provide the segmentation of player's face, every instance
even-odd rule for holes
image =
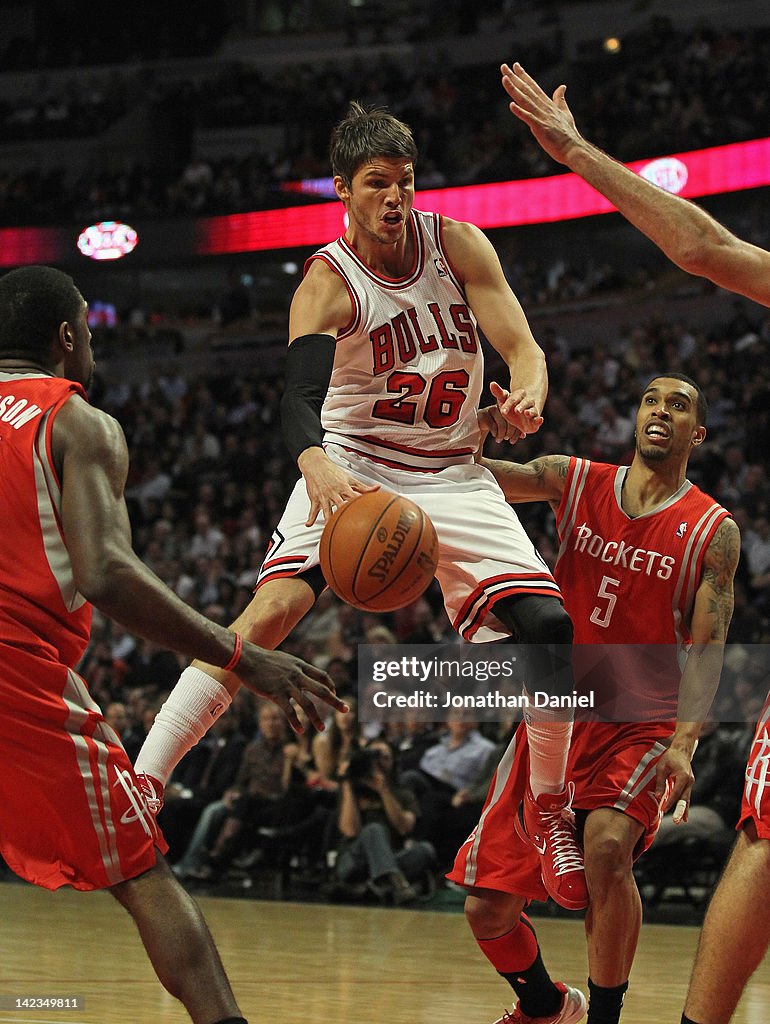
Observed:
[[[378,157],[362,165],[356,170],[349,189],[338,175],[335,179],[335,186],[338,196],[346,204],[351,226],[360,231],[371,240],[384,245],[393,245],[403,237],[414,200],[414,167],[411,159]]]
[[[651,382],[642,397],[636,420],[636,447],[639,454],[645,461],[656,462],[672,458],[687,458],[693,446],[700,444],[705,437],[705,427],[698,425],[697,408],[697,394],[694,388],[686,382],[673,378],[658,378]]]
[[[75,381],[87,388],[91,382],[94,368],[94,357],[91,343],[92,337],[87,321],[88,311],[88,304],[81,297],[81,304],[77,316],[66,324],[64,328],[66,339],[71,343],[72,347],[65,355],[64,364],[64,375],[67,379]]]

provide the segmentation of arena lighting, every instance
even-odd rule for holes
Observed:
[[[195,255],[212,255],[300,247],[314,247],[338,237],[344,229],[343,210],[337,201],[313,205],[211,218],[142,221],[141,261],[186,260]],[[554,177],[420,192],[417,207],[475,223],[485,229],[560,221],[611,212],[615,207],[573,174],[563,174]],[[727,193],[770,185],[770,138],[632,163],[630,167],[656,183],[689,198]],[[64,227],[49,228],[15,227],[0,229],[0,267],[12,267],[37,263],[67,265],[78,258],[71,229]]]
[[[562,221],[613,212],[614,206],[575,174],[564,174],[550,177],[419,192],[417,207],[473,223],[486,229]],[[320,245],[333,239],[344,231],[342,206],[336,202],[204,219],[197,223],[196,253],[219,254]],[[766,138],[630,163],[629,167],[655,183],[688,198],[727,193],[770,185],[770,138]],[[317,195],[320,190],[320,179],[312,179],[311,191]],[[287,190],[295,190],[296,183],[289,183]]]
[[[71,233],[63,229],[49,228],[30,228],[20,227],[0,229],[0,267],[13,267],[34,264],[45,264],[59,262],[71,243]]]
[[[689,171],[687,165],[682,160],[672,157],[667,157],[650,161],[638,169],[638,173],[645,179],[667,191],[677,194],[681,193],[685,187],[689,177]]]
[[[135,249],[139,237],[135,229],[119,221],[103,221],[85,228],[80,234],[77,241],[77,248],[83,255],[95,260],[114,260],[122,258]]]

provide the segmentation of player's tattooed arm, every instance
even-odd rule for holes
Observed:
[[[721,523],[713,537],[705,555],[700,585],[697,593],[693,619],[693,638],[695,642],[724,643],[733,612],[734,596],[733,585],[740,554],[740,531],[734,520],[727,518]]]
[[[538,501],[560,502],[568,473],[570,460],[567,455],[550,455],[540,457],[526,464],[483,458],[480,463],[494,475],[508,502],[512,503]]]
[[[725,642],[732,614],[734,601],[733,584],[740,554],[740,534],[736,522],[728,518],[721,523],[713,537],[704,556],[700,582],[696,594],[691,625],[692,646],[689,651],[680,685],[677,734],[687,734],[688,740],[694,742],[711,707],[720,680]]]

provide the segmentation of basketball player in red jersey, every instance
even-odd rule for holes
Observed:
[[[257,648],[195,612],[162,584],[133,553],[123,491],[128,468],[125,439],[114,419],[88,405],[84,390],[94,369],[86,304],[70,277],[49,267],[26,267],[0,277],[0,703],[0,852],[11,869],[28,881],[46,888],[108,889],[132,915],[159,980],[183,1003],[195,1024],[244,1024],[212,939],[196,905],[176,880],[161,855],[167,848],[119,740],[75,670],[89,640],[92,603],[133,632],[184,653],[230,665],[248,687],[275,701],[298,727],[291,698],[303,707],[318,727],[322,725],[308,693],[345,710],[329,688],[326,675],[298,660]]]
[[[577,686],[597,675],[618,681],[608,721],[578,721],[574,729],[567,772],[575,787],[573,804],[582,830],[589,901],[586,918],[591,1024],[618,1022],[641,923],[641,902],[632,871],[633,860],[650,846],[660,821],[662,803],[678,801],[677,820],[684,819],[693,778],[689,765],[697,737],[720,678],[723,646],[732,611],[733,578],[739,555],[739,530],[726,511],[685,478],[688,454],[705,440],[706,400],[691,379],[669,373],[653,379],[643,393],[636,421],[636,451],[630,467],[605,465],[565,456],[547,456],[526,465],[484,460],[511,502],[548,500],[554,509],[560,545],[555,572],[574,625]],[[543,966],[532,926],[522,913],[529,899],[544,899],[537,858],[529,844],[510,834],[510,817],[525,797],[527,738],[521,727],[499,765],[478,825],[458,854],[450,878],[469,889],[465,914],[484,954],[519,994],[520,1006],[504,1020],[571,1023],[582,1019],[586,1004],[581,992],[552,984]],[[597,660],[596,644],[606,645]]]
[[[679,267],[712,282],[770,308],[770,252],[733,235],[696,204],[656,188],[586,140],[579,132],[565,98],[566,86],[560,84],[551,99],[519,64],[502,66],[503,85],[511,100],[510,109],[530,130],[543,149],[607,197],[622,215],[647,236]],[[733,851],[706,914],[681,1024],[728,1024],[747,982],[762,960],[770,944],[770,917],[766,912],[766,898],[770,886],[770,693],[757,726],[747,771],[742,814]]]
[[[488,239],[474,226],[414,210],[416,146],[408,127],[384,110],[366,111],[356,103],[332,134],[331,154],[335,188],[350,222],[344,236],[312,255],[291,306],[285,392],[282,405],[284,435],[302,474],[279,523],[258,578],[256,595],[234,626],[262,645],[275,647],[311,607],[325,583],[318,569],[318,545],[324,521],[335,507],[359,493],[382,486],[411,498],[425,509],[436,527],[441,549],[437,574],[453,627],[468,641],[488,641],[514,634],[531,645],[530,677],[541,691],[564,679],[559,651],[569,645],[573,631],[555,582],[492,478],[473,462],[479,439],[477,412],[483,381],[480,329],[506,362],[511,372],[507,390],[497,389],[501,415],[522,435],[539,429],[547,390],[546,363]],[[568,821],[561,814],[568,802],[564,771],[572,723],[569,715],[533,710],[530,719],[532,796],[527,806],[527,828],[544,836],[543,871],[550,892],[563,906],[581,908],[587,900],[580,852]],[[163,783],[190,744],[184,737],[193,699],[205,714],[207,705],[227,706],[239,680],[209,664],[188,668],[157,719],[137,760],[137,770]],[[571,856],[555,861],[554,841]]]

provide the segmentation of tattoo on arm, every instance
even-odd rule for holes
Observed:
[[[537,478],[538,486],[543,490],[550,489],[546,474],[550,471],[558,478],[560,488],[566,479],[569,468],[569,457],[560,455],[542,456],[534,460],[525,467],[531,474]]]
[[[566,480],[568,474],[570,461],[569,457],[561,455],[547,457],[551,467],[562,481]]]
[[[559,502],[569,470],[569,457],[561,455],[550,455],[537,458],[526,464],[517,463],[510,461],[482,459],[482,465],[491,471],[509,502],[549,501],[552,505]]]
[[[709,546],[704,562],[702,581],[709,588],[708,601],[706,610],[711,620],[710,640],[725,641],[733,610],[733,582],[740,554],[740,534],[736,523],[731,519],[725,519],[718,528]]]

